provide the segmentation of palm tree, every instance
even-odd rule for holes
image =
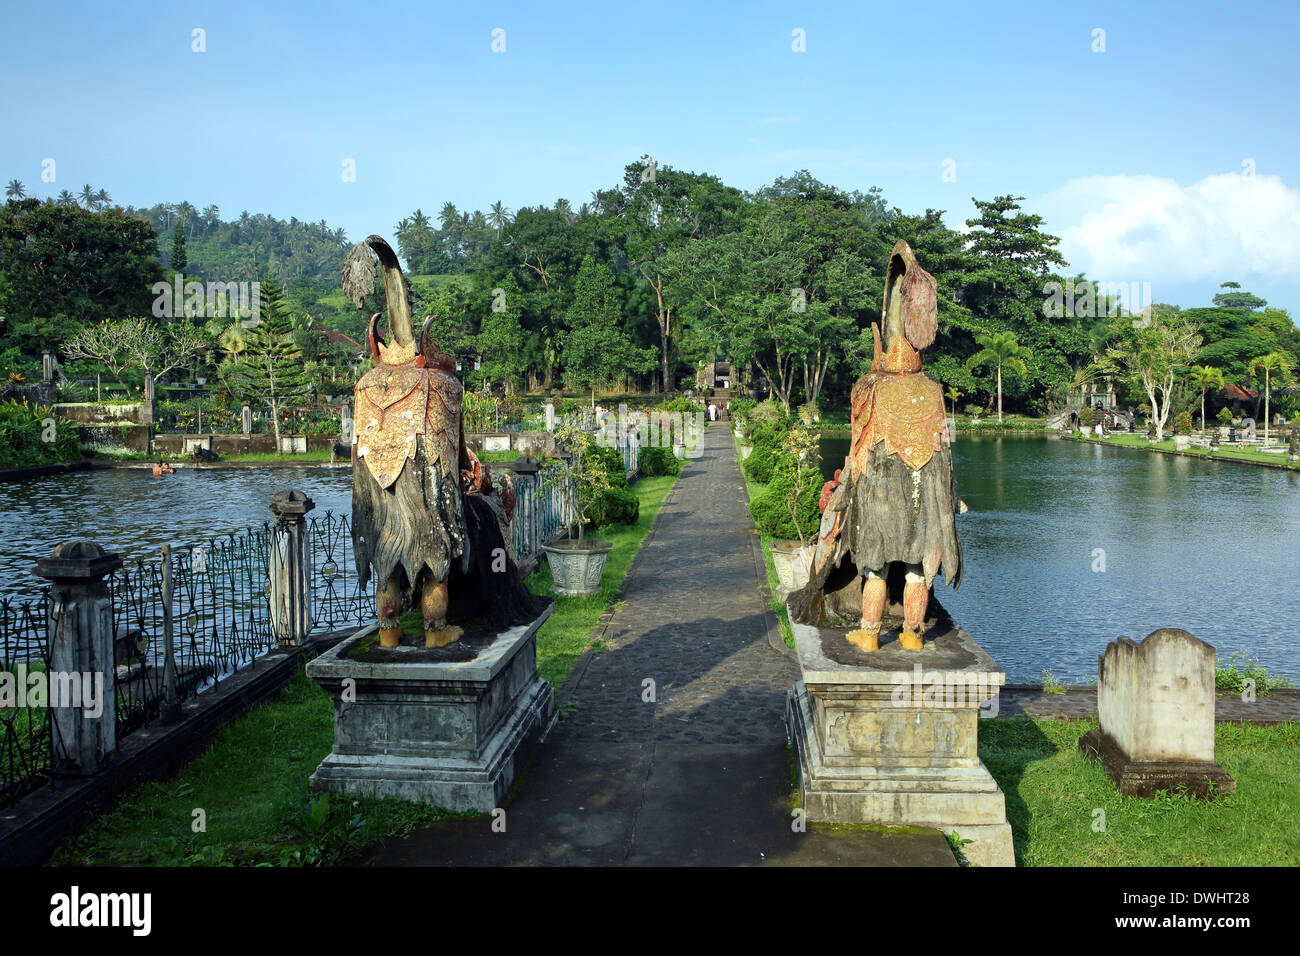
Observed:
[[[952,414],[955,422],[956,414],[956,402],[963,393],[954,386],[949,386],[945,393],[952,403]]]
[[[1189,370],[1189,381],[1200,388],[1202,394],[1201,401],[1201,427],[1204,432],[1206,427],[1205,406],[1206,392],[1212,387],[1216,389],[1223,389],[1225,384],[1222,370],[1208,365],[1194,366]]]
[[[489,218],[489,225],[496,229],[498,240],[500,237],[501,230],[510,220],[510,211],[499,201],[492,203],[491,210],[491,214]]]
[[[575,215],[573,211],[569,200],[563,198],[556,200],[555,209],[560,214],[567,224],[572,225],[575,220]]]
[[[997,372],[997,398],[999,423],[1003,418],[1002,387],[1002,372],[1004,367],[1016,372],[1022,376],[1027,376],[1028,372],[1024,359],[1031,357],[1032,353],[1028,348],[1019,345],[1013,332],[1005,331],[991,334],[985,333],[976,336],[976,343],[983,348],[967,360],[966,367],[970,369],[986,365],[995,365]]]
[[[76,205],[76,198],[70,191],[64,189],[60,191],[55,203],[60,206],[71,206]]]
[[[240,355],[246,351],[247,343],[241,322],[235,322],[222,332],[219,340],[222,348],[232,359],[234,363],[238,364]]]
[[[1292,361],[1288,355],[1278,350],[1252,360],[1250,367],[1250,373],[1255,376],[1263,373],[1265,389],[1265,428],[1264,443],[1266,447],[1269,442],[1269,408],[1271,385],[1271,378],[1277,378],[1282,384],[1290,380],[1293,372]]]
[[[9,182],[6,188],[6,197],[10,200],[20,200],[26,196],[24,184],[20,181],[15,179]]]
[[[111,198],[105,189],[101,188],[95,194],[94,199],[97,210],[107,207],[111,202]]]
[[[78,202],[87,210],[91,210],[95,203],[96,191],[88,184],[84,184],[83,188],[77,196]]]

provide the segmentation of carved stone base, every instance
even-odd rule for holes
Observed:
[[[1015,866],[1011,829],[1006,819],[1005,796],[977,755],[979,708],[999,692],[1005,676],[969,635],[954,626],[926,633],[923,651],[906,651],[898,645],[897,630],[881,636],[880,650],[867,654],[846,642],[843,631],[792,624],[803,677],[789,692],[786,717],[788,737],[797,754],[802,804],[809,821],[938,828],[966,842],[961,851],[975,865]]]
[[[1137,761],[1130,759],[1110,737],[1098,728],[1090,731],[1080,738],[1079,745],[1081,752],[1092,759],[1099,759],[1122,794],[1130,796],[1152,797],[1159,791],[1175,792],[1181,786],[1191,795],[1203,798],[1235,793],[1235,780],[1215,761]]]
[[[552,611],[550,606],[533,622],[496,634],[477,634],[469,627],[465,638],[444,647],[426,650],[422,642],[391,649],[365,646],[372,629],[365,629],[307,665],[307,674],[333,696],[335,747],[311,776],[312,787],[354,796],[399,798],[456,810],[489,812],[500,806],[532,749],[549,731],[556,721],[553,689],[536,674],[536,632]]]

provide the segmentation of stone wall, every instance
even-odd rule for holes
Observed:
[[[475,452],[514,451],[523,456],[539,457],[552,451],[554,447],[553,434],[542,432],[485,433],[466,433],[465,437],[468,448]]]
[[[145,403],[121,404],[88,403],[60,403],[53,406],[54,413],[74,424],[81,445],[86,450],[99,453],[150,452],[149,420]]]
[[[153,451],[161,457],[185,457],[192,453],[192,446],[197,443],[223,457],[246,454],[274,454],[276,450],[274,433],[242,435],[205,434],[201,435],[172,433],[154,435],[153,440]],[[337,439],[336,435],[324,434],[320,435],[297,436],[306,438],[308,451],[328,450]],[[290,437],[285,432],[282,437]]]

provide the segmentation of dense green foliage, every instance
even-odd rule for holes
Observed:
[[[54,415],[51,409],[15,401],[0,402],[0,468],[29,467],[71,461],[82,457],[74,426],[69,422]]]
[[[434,220],[419,209],[396,225],[396,242],[407,263],[416,315],[436,314],[438,344],[460,357],[465,384],[512,392],[567,383],[596,395],[601,388],[663,391],[693,386],[697,365],[723,358],[733,363],[733,398],[764,389],[784,414],[803,406],[844,408],[851,386],[872,360],[871,323],[878,319],[888,253],[896,240],[905,238],[938,282],[938,334],[925,359],[928,374],[990,412],[1000,391],[1008,413],[1042,415],[1050,405],[1083,400],[1091,383],[1114,384],[1123,406],[1150,401],[1133,376],[1103,369],[1112,352],[1141,344],[1117,297],[1100,284],[1068,272],[1055,238],[1012,194],[977,200],[963,232],[944,226],[941,211],[908,212],[889,206],[879,190],[844,191],[799,170],[749,194],[712,176],[661,165],[645,157],[624,167],[621,177],[576,207],[567,200],[511,211],[500,203],[471,214],[445,202]],[[188,278],[226,283],[268,274],[282,284],[303,360],[352,373],[364,360],[365,318],[385,305],[381,289],[354,310],[339,292],[338,267],[349,240],[325,224],[248,215],[225,223],[216,208],[164,203],[145,210],[111,208],[102,189],[40,202],[12,183],[0,236],[0,371],[35,372],[40,348],[55,346],[87,323],[148,313],[151,282],[161,277],[157,237],[167,237],[166,265],[183,265]],[[1229,281],[1207,308],[1153,304],[1142,318],[1180,315],[1202,336],[1198,353],[1179,365],[1167,399],[1170,421],[1202,396],[1185,371],[1194,364],[1222,370],[1227,384],[1259,389],[1258,358],[1276,352],[1300,367],[1300,331],[1286,312]],[[209,346],[192,371],[211,376],[219,362],[240,356],[243,332],[228,322],[199,316]],[[1272,405],[1288,416],[1300,409],[1300,396],[1279,391]],[[1214,415],[1227,398],[1219,386],[1204,389],[1207,415]],[[63,272],[87,281],[51,284],[41,277]],[[993,344],[1011,341],[1020,349],[1014,355]],[[1248,411],[1262,419],[1267,398]]]
[[[642,475],[649,477],[666,476],[675,476],[680,474],[683,468],[682,461],[673,454],[670,448],[649,446],[638,450],[638,467]]]

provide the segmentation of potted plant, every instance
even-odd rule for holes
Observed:
[[[551,569],[555,593],[565,596],[582,596],[598,592],[605,564],[613,545],[609,542],[583,539],[587,515],[598,498],[612,487],[610,477],[600,461],[590,453],[593,438],[570,425],[562,425],[555,433],[557,449],[563,448],[568,454],[550,457],[544,466],[543,490],[558,490],[566,517],[577,520],[578,538],[570,538],[542,545]]]
[[[789,484],[783,489],[782,502],[800,540],[773,541],[769,547],[782,589],[788,593],[806,586],[810,575],[814,549],[809,543],[805,522],[800,515],[800,503],[808,490],[821,484],[821,476],[818,466],[818,444],[816,434],[809,429],[795,426],[786,436],[783,447],[788,457],[790,473]]]

